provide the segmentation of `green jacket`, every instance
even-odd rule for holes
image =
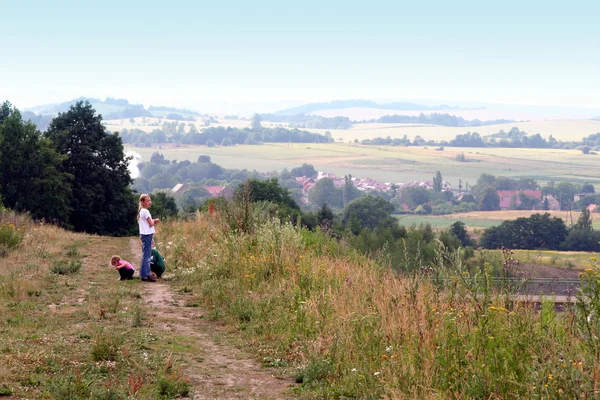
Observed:
[[[166,268],[165,264],[164,259],[156,249],[152,249],[150,263],[150,267],[152,272],[153,272],[159,277],[164,273]]]

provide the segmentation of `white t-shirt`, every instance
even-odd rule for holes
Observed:
[[[154,226],[151,227],[148,222],[147,218],[148,218],[152,219],[151,215],[148,209],[142,208],[140,211],[140,216],[138,221],[139,225],[139,229],[140,235],[154,234],[155,230]]]

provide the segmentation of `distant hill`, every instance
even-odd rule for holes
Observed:
[[[456,110],[462,108],[458,107],[445,105],[428,106],[407,102],[397,102],[385,104],[380,104],[376,102],[368,100],[335,100],[330,102],[316,103],[311,103],[275,112],[274,115],[292,115],[303,114],[307,115],[315,112],[316,111],[327,109],[341,109],[358,107],[363,108],[385,109],[394,110],[412,110],[419,111],[442,110]]]
[[[140,117],[155,117],[164,118],[170,115],[180,115],[180,119],[185,120],[190,120],[194,116],[200,116],[200,113],[190,110],[164,106],[151,106],[146,110],[142,104],[131,104],[127,99],[118,99],[109,97],[103,101],[96,98],[80,97],[69,101],[61,103],[44,105],[28,108],[26,112],[30,112],[27,117],[36,123],[36,118],[40,118],[46,116],[54,116],[61,112],[65,112],[78,101],[88,101],[97,112],[102,115],[104,120],[119,119],[124,119]]]
[[[36,114],[31,111],[25,111],[21,113],[23,121],[30,121],[34,123],[37,127],[42,132],[46,131],[53,117],[50,115],[46,115]]]
[[[178,114],[184,116],[201,116],[200,113],[192,110],[176,108],[175,107],[159,106],[150,106],[147,110],[155,117],[165,117],[171,114]]]
[[[125,99],[108,98],[103,101],[96,98],[80,97],[70,101],[59,103],[33,107],[28,110],[41,115],[55,115],[61,112],[65,112],[78,101],[88,101],[97,112],[102,115],[104,119],[116,119],[142,117],[152,117],[152,114],[141,104],[131,104]]]

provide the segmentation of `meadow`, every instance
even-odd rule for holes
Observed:
[[[114,399],[168,399],[190,394],[190,385],[183,373],[182,341],[170,332],[162,332],[154,326],[154,313],[148,304],[142,281],[117,282],[118,273],[107,265],[111,254],[118,254],[130,260],[130,238],[109,238],[65,231],[52,225],[33,223],[28,217],[0,210],[0,257],[2,264],[0,277],[0,398],[15,399],[59,399],[63,400]],[[196,349],[185,349],[186,358],[199,355]]]
[[[131,258],[133,238],[111,238],[68,232],[50,225],[32,223],[28,218],[7,212],[0,215],[0,240],[3,264],[0,274],[0,397],[31,399],[156,399],[189,398],[196,380],[214,380],[218,386],[222,370],[229,368],[221,362],[192,380],[186,374],[192,364],[206,365],[212,357],[221,360],[228,346],[244,348],[271,373],[289,382],[296,380],[286,396],[303,399],[332,398],[390,399],[593,398],[600,379],[598,359],[600,324],[600,270],[594,255],[548,252],[516,253],[532,263],[545,257],[557,257],[553,264],[576,258],[588,268],[581,273],[584,291],[579,301],[556,314],[551,298],[543,299],[539,310],[517,301],[509,287],[489,287],[491,266],[471,273],[458,256],[439,247],[437,261],[427,267],[428,275],[405,276],[392,270],[382,254],[368,259],[321,231],[312,232],[270,219],[263,207],[250,207],[196,214],[194,219],[167,222],[159,228],[159,244],[168,264],[169,279],[163,285],[182,295],[186,304],[159,318],[156,304],[148,304],[150,287],[139,281],[116,282],[116,272],[107,267],[107,256],[116,253]],[[209,334],[200,334],[201,341],[174,329],[188,309],[215,329],[214,340],[226,343],[211,355],[198,344],[208,340]],[[229,398],[248,398],[250,382],[222,393]],[[248,213],[248,232],[239,230],[239,212]]]
[[[509,288],[492,289],[489,285],[491,269],[486,266],[471,280],[463,278],[470,274],[459,258],[440,249],[439,262],[432,266],[431,280],[398,275],[386,267],[385,257],[365,258],[321,232],[314,233],[260,217],[262,210],[251,211],[253,225],[249,234],[237,230],[235,220],[219,213],[197,214],[196,220],[165,225],[161,234],[170,244],[166,256],[177,268],[176,284],[181,285],[213,316],[237,327],[246,346],[261,355],[264,365],[276,366],[293,375],[300,385],[295,392],[302,398],[420,399],[543,398],[594,398],[598,381],[598,344],[594,338],[600,331],[600,320],[591,310],[600,310],[598,301],[579,302],[557,315],[551,298],[543,299],[540,310],[515,302]],[[600,271],[592,258],[590,268],[582,273],[584,292],[594,297],[600,289]]]
[[[540,133],[546,140],[551,134],[556,140],[563,141],[580,140],[585,137],[600,131],[600,121],[586,120],[552,120],[548,121],[531,121],[473,127],[451,127],[432,125],[408,124],[380,123],[371,123],[355,124],[350,130],[338,130],[330,131],[335,138],[348,142],[356,139],[360,141],[380,137],[402,138],[405,134],[411,141],[418,135],[426,140],[447,141],[455,139],[456,135],[463,134],[467,132],[476,132],[483,136],[499,132],[501,130],[508,132],[512,127],[517,127],[522,131],[532,134]],[[323,134],[327,130],[312,130]]]
[[[184,146],[180,147],[162,146],[147,148],[125,146],[125,150],[138,152],[144,160],[148,160],[153,152],[159,151],[168,159],[196,161],[199,155],[209,155],[214,162],[226,168],[246,169],[268,172],[294,168],[306,163],[313,164],[317,170],[334,173],[338,176],[349,174],[358,177],[369,177],[381,181],[405,183],[415,180],[431,180],[437,170],[456,189],[461,178],[463,186],[467,183],[474,185],[481,173],[503,176],[533,178],[542,183],[552,180],[556,181],[585,182],[600,185],[600,156],[583,154],[576,150],[486,148],[479,149],[446,147],[442,152],[430,147],[409,147],[371,146],[347,143],[311,144],[287,143],[269,143],[257,146],[241,145],[229,147]],[[456,155],[465,154],[466,162],[456,161]]]

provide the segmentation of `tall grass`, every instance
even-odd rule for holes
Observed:
[[[449,253],[440,245],[437,261],[426,269],[436,280],[423,279],[419,276],[400,276],[381,263],[363,257],[322,232],[311,232],[267,219],[252,233],[233,232],[222,223],[220,214],[210,214],[198,214],[196,220],[164,226],[162,231],[167,258],[175,270],[175,279],[187,288],[196,287],[204,306],[238,326],[248,340],[264,357],[265,364],[287,367],[301,384],[298,390],[309,397],[402,398],[592,398],[597,394],[600,363],[598,345],[590,352],[590,334],[585,332],[584,320],[596,320],[600,314],[577,312],[572,308],[557,315],[549,298],[540,311],[515,302],[509,291],[494,289],[491,284],[492,267],[486,263],[474,277],[455,254]],[[585,304],[599,302],[590,297]]]

